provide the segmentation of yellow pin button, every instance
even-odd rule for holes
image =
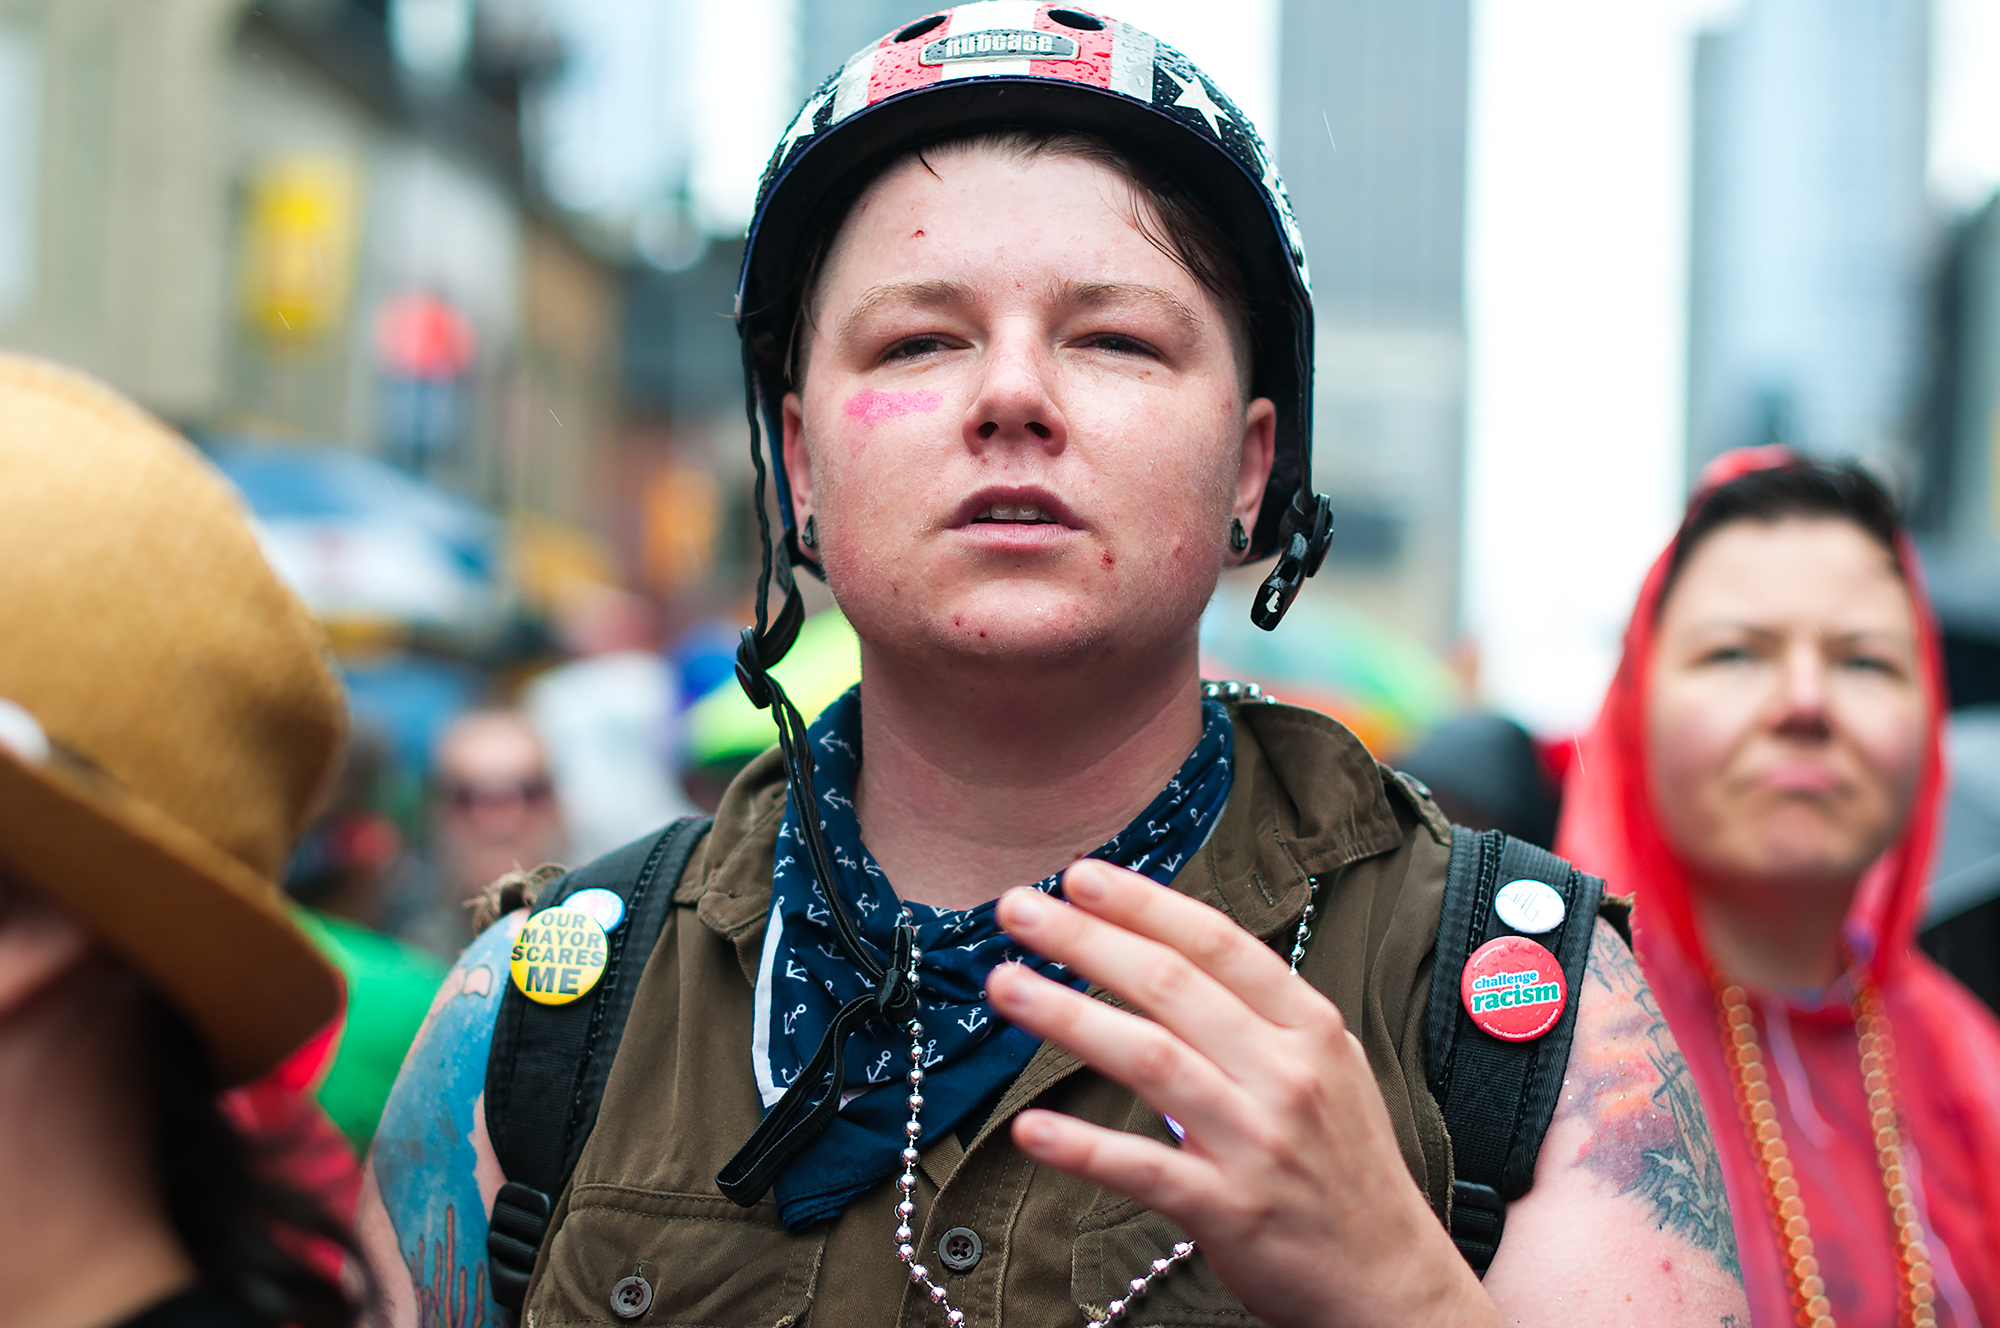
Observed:
[[[551,1005],[567,1004],[589,993],[601,978],[607,959],[606,934],[596,918],[581,910],[556,906],[529,916],[514,940],[510,967],[512,983],[533,1002]]]

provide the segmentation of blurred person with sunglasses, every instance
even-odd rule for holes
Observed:
[[[501,875],[560,860],[567,850],[565,829],[543,742],[526,717],[514,710],[486,709],[463,714],[446,729],[434,749],[431,845],[446,921],[438,921],[420,936],[432,949],[450,956],[462,948],[474,934],[465,909]]]

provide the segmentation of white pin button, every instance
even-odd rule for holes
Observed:
[[[1519,879],[1506,884],[1496,894],[1494,908],[1500,919],[1520,933],[1535,935],[1552,930],[1563,921],[1567,910],[1563,899],[1555,889],[1543,882],[1530,879]]]
[[[591,917],[607,934],[616,930],[622,920],[625,910],[624,901],[614,892],[599,887],[579,891],[563,900],[560,906],[582,912]]]
[[[48,762],[51,748],[47,735],[33,715],[20,705],[5,698],[0,698],[0,747],[5,747],[25,763],[38,765]]]

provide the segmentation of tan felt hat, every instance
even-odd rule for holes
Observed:
[[[61,904],[158,986],[204,1034],[224,1082],[232,1084],[260,1076],[338,1012],[341,980],[286,916],[275,881],[334,766],[343,733],[345,708],[316,624],[265,563],[238,497],[186,441],[104,386],[50,363],[0,353],[0,867]]]

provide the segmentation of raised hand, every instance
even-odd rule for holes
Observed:
[[[1406,1169],[1364,1051],[1333,1004],[1294,974],[1277,954],[1218,911],[1129,871],[1086,859],[1064,876],[1069,906],[1029,888],[1011,891],[999,901],[999,920],[1020,943],[1077,971],[1150,1019],[1084,995],[1014,964],[994,969],[986,990],[996,1010],[1022,1028],[1063,1047],[1179,1123],[1187,1134],[1181,1149],[1044,1110],[1024,1111],[1012,1124],[1015,1143],[1036,1160],[1128,1196],[1181,1225],[1223,1282],[1258,1316],[1275,1325],[1497,1324],[1501,1321]]]

